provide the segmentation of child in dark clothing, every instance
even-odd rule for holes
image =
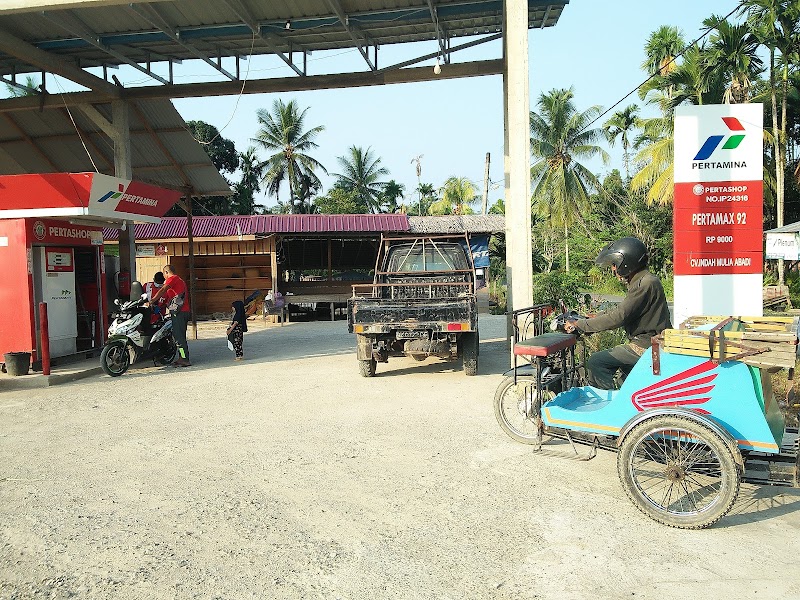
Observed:
[[[243,301],[233,301],[232,306],[234,311],[231,323],[227,330],[228,339],[233,346],[235,353],[235,360],[243,360],[243,333],[247,331],[247,318]]]

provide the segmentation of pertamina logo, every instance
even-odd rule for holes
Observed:
[[[693,162],[692,169],[721,168],[742,168],[746,167],[746,161],[723,161],[709,160],[717,150],[736,150],[746,137],[744,133],[737,133],[746,131],[738,119],[734,117],[721,117],[726,126],[730,130],[729,134],[709,136],[695,156]]]
[[[118,186],[119,192],[109,191],[97,200],[98,203],[103,203],[110,199],[115,200],[119,199],[130,203],[156,207],[158,204],[158,200],[141,196],[129,194],[124,191],[124,188],[121,184]]]

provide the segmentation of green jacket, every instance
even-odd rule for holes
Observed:
[[[650,348],[651,338],[671,326],[669,311],[661,280],[645,269],[634,274],[628,284],[628,291],[623,301],[610,310],[588,319],[580,319],[575,324],[578,329],[587,333],[604,331],[624,327],[630,341],[642,348]]]

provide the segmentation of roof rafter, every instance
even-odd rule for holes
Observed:
[[[190,180],[186,173],[179,163],[150,125],[149,121],[144,115],[138,105],[132,101],[131,107],[156,145],[161,149],[167,159],[171,162],[173,167],[179,174],[186,188],[191,188]]]
[[[61,170],[50,158],[23,129],[12,117],[10,114],[6,113],[2,116],[18,133],[27,144],[31,146],[34,150],[53,170],[53,172],[57,172]]]
[[[67,107],[61,107],[60,110],[73,124],[80,137],[87,145],[92,147],[97,155],[102,159],[106,166],[106,169],[110,169],[113,172],[114,165],[113,160],[109,158],[95,142],[91,139],[91,135],[76,122],[69,111]],[[39,139],[43,139],[40,135]]]
[[[367,49],[370,43],[362,32],[356,30],[349,22],[349,18],[340,4],[339,0],[328,0],[328,3],[337,16],[341,24],[351,38],[356,44],[358,50],[372,71],[376,71],[377,67],[369,58]]]
[[[52,23],[82,39],[93,46],[112,56],[138,70],[152,78],[165,84],[169,83],[167,80],[154,73],[150,70],[140,65],[134,60],[115,50],[103,42],[100,36],[89,28],[81,19],[73,14],[72,11],[67,10],[54,13],[47,11],[42,11],[42,16]]]
[[[278,49],[273,40],[276,36],[273,34],[265,34],[255,18],[243,3],[239,0],[222,0],[251,30],[253,34],[261,38],[272,52],[280,58],[293,70],[300,76],[305,76],[305,72],[297,67],[285,54]]]
[[[236,80],[238,78],[229,72],[221,66],[221,62],[215,62],[202,52],[192,45],[185,42],[181,39],[180,32],[172,28],[154,6],[148,3],[137,4],[132,2],[128,8],[150,23],[166,35],[174,42],[178,44],[184,48],[197,58],[201,60],[225,76],[232,80]]]
[[[0,51],[15,57],[34,67],[63,77],[88,88],[92,90],[114,98],[120,97],[121,91],[118,87],[73,65],[57,56],[42,50],[5,31],[0,30]]]

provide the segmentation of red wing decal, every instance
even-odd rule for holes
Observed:
[[[711,360],[639,390],[631,396],[632,404],[640,411],[651,408],[666,406],[677,406],[702,404],[710,400],[710,393],[714,387],[713,380],[717,377],[717,373],[705,374],[717,366]]]

